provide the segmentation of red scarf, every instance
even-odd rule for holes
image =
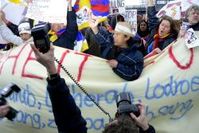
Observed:
[[[159,44],[159,39],[164,39],[170,35],[170,33],[167,34],[161,37],[160,37],[158,33],[156,34],[155,34],[153,38],[154,38],[153,49],[157,48]]]

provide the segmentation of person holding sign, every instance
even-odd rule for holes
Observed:
[[[0,12],[0,34],[4,40],[8,41],[8,42],[13,44],[16,45],[20,45],[28,41],[32,41],[31,38],[31,26],[28,20],[25,20],[21,21],[18,27],[18,29],[20,37],[14,34],[5,24],[3,20],[5,19],[5,16],[3,12]]]
[[[146,46],[147,46],[147,53],[149,53],[156,49],[162,50],[168,46],[170,44],[177,39],[178,34],[178,30],[176,25],[174,21],[171,17],[167,16],[163,16],[159,22],[158,19],[156,16],[156,12],[154,2],[153,0],[147,0],[148,7],[147,9],[147,13],[148,19],[149,29],[151,32],[148,39]]]
[[[67,21],[67,25],[65,26],[64,24],[56,23],[51,24],[51,31],[49,33],[50,37],[50,41],[53,42],[54,45],[59,46],[64,48],[73,49],[74,47],[74,42],[75,42],[78,31],[78,28],[76,18],[76,14],[72,6],[71,1],[73,0],[68,0],[69,3],[68,4]]]
[[[132,27],[129,23],[125,22],[118,22],[114,30],[114,34],[113,36],[109,34],[109,36],[107,36],[109,31],[98,28],[97,26],[99,23],[99,18],[94,18],[94,17],[90,19],[89,24],[95,35],[95,37],[101,48],[102,52],[102,57],[108,59],[108,63],[114,72],[120,77],[126,80],[131,81],[137,79],[140,75],[143,69],[143,55],[138,49],[138,45],[132,37],[135,36],[132,31]]]
[[[195,31],[199,31],[199,6],[197,5],[193,5],[187,9],[185,16],[185,22],[182,23],[181,28],[179,34],[180,37],[185,37],[185,33],[186,34],[188,29],[191,28]]]
[[[193,5],[187,9],[186,14],[186,18],[190,24],[190,28],[193,28],[193,30],[198,31],[199,31],[199,6],[197,5]]]

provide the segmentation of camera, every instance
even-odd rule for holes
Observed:
[[[137,116],[141,115],[140,114],[139,110],[137,105],[133,104],[132,104],[131,100],[131,96],[130,93],[126,92],[123,92],[119,93],[119,94],[116,99],[117,111],[117,115],[125,114],[129,115],[128,114],[132,113]]]
[[[48,23],[41,23],[43,24],[38,24],[33,27],[31,31],[31,35],[33,36],[33,40],[36,48],[42,53],[44,53],[48,52],[48,51],[50,48],[50,42],[48,33],[50,29],[50,24]]]
[[[0,90],[0,106],[5,105],[7,102],[5,98],[10,96],[13,92],[17,92],[17,94],[20,90],[20,88],[16,85],[12,83],[8,84],[7,86]],[[11,107],[8,108],[10,108],[9,111],[5,117],[10,120],[12,121],[16,116],[18,112],[18,111]]]

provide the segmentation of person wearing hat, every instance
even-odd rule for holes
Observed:
[[[30,39],[31,37],[31,30],[30,23],[28,21],[24,21],[20,23],[18,27],[19,34],[21,38],[24,42]]]
[[[18,29],[20,36],[20,37],[14,34],[7,26],[4,22],[4,20],[3,22],[5,16],[3,12],[1,10],[0,15],[0,34],[2,38],[6,41],[15,45],[20,45],[22,44],[31,38],[31,30],[30,25],[28,21],[23,21],[19,24]]]
[[[140,75],[143,69],[143,63],[144,59],[143,58],[143,54],[139,51],[137,46],[138,46],[133,39],[133,36],[136,34],[132,32],[132,27],[129,23],[125,22],[118,22],[116,25],[113,36],[107,34],[108,31],[107,31],[103,29],[98,29],[97,25],[99,24],[99,19],[97,18],[90,18],[89,23],[89,24],[91,28],[95,34],[95,38],[96,40],[100,45],[102,51],[102,55],[101,57],[108,59],[108,63],[114,72],[120,77],[126,80],[131,81],[137,79]]]

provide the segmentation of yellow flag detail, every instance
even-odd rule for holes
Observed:
[[[51,42],[55,42],[58,38],[58,37],[55,32],[54,32],[51,30],[48,32],[49,36]]]
[[[81,52],[83,52],[89,49],[88,42],[87,44],[86,38],[83,42],[81,50]]]
[[[91,7],[90,0],[80,0],[79,3],[79,7],[81,8],[85,6],[87,6],[90,10]]]
[[[21,0],[7,0],[12,3],[19,4],[21,3]]]

